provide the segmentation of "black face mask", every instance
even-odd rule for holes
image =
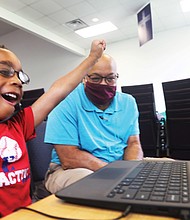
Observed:
[[[108,103],[111,102],[114,97],[116,93],[116,86],[112,86],[101,84],[99,84],[91,83],[87,81],[86,84],[85,90],[86,94],[91,101],[95,104],[99,105],[103,105]]]

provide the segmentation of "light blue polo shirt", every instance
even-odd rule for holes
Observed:
[[[138,117],[139,115],[135,99],[130,95],[125,93],[117,92],[111,104],[107,109],[103,111],[97,108],[87,97],[84,90],[84,85],[81,83],[73,92],[68,95],[66,99],[59,103],[59,105],[52,110],[48,117],[45,138],[45,142],[55,144],[73,145],[92,154],[96,157],[106,162],[110,162],[123,159],[124,150],[127,146],[127,141],[130,136],[139,134],[139,130]],[[60,164],[58,156],[55,150],[52,151],[52,162]]]

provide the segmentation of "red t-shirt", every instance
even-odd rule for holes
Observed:
[[[31,107],[28,107],[21,111],[5,123],[0,123],[0,217],[9,214],[15,210],[21,207],[29,205],[31,203],[30,192],[30,167],[28,155],[26,146],[26,142],[35,136],[34,121],[33,115]]]

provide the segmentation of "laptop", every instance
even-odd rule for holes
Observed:
[[[130,205],[132,213],[142,213],[177,217],[181,217],[184,215],[186,219],[190,219],[190,161],[146,161],[116,161],[111,163],[65,188],[57,192],[55,195],[66,202],[83,205],[123,211]]]

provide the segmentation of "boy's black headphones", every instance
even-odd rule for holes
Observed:
[[[17,112],[21,110],[22,108],[22,104],[21,103],[17,103],[15,106],[15,111],[17,111]]]
[[[19,112],[22,108],[22,107],[21,103],[19,103],[15,105],[15,109],[14,113],[10,116],[6,118],[1,121],[0,122],[0,123],[4,123],[5,122],[11,118]]]

